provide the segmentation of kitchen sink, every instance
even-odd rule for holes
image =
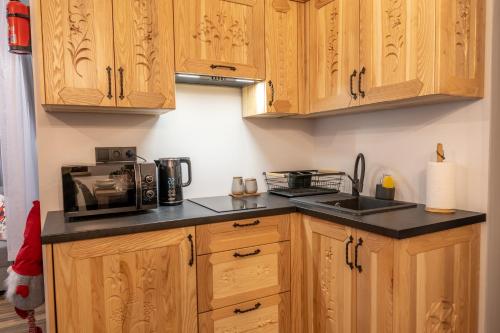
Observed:
[[[395,210],[413,208],[417,206],[417,204],[404,202],[385,200],[381,200],[369,197],[359,196],[361,197],[354,197],[329,201],[318,201],[315,203],[319,206],[326,207],[344,213],[361,216],[385,212]]]

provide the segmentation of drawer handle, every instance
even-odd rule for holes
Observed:
[[[255,220],[254,222],[246,224],[242,224],[235,222],[233,225],[234,228],[243,227],[255,226],[260,224],[260,220]]]
[[[194,246],[193,237],[190,233],[188,236],[189,243],[190,241],[190,246],[191,256],[189,262],[189,266],[191,266],[191,268],[194,264]]]
[[[228,69],[226,70],[236,71],[237,69],[237,68],[233,66],[230,66],[222,65],[213,64],[209,67],[214,70],[215,69],[219,68],[222,69]]]
[[[254,311],[260,308],[261,304],[262,303],[256,303],[254,307],[249,309],[242,310],[237,308],[237,309],[234,310],[234,313],[237,314],[241,314],[249,312]]]
[[[245,257],[257,255],[262,251],[259,249],[255,250],[254,252],[245,254],[241,254],[237,252],[236,252],[232,255],[236,258],[241,257]]]

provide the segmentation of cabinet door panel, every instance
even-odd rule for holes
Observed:
[[[236,77],[265,80],[265,67],[264,0],[174,0],[175,24],[176,70],[178,72],[230,77]]]
[[[268,112],[272,112],[285,114],[290,113],[298,113],[299,96],[298,85],[298,20],[299,4],[289,0],[266,0],[266,47],[267,99]]]
[[[305,215],[304,220],[305,225],[306,267],[308,298],[308,306],[309,332],[321,333],[334,332],[353,332],[354,307],[353,298],[354,293],[355,273],[346,263],[346,244],[353,232],[350,228],[319,220]],[[353,252],[348,252],[350,258]]]
[[[188,265],[191,255],[191,248],[187,236],[194,233],[194,228],[174,230],[67,243],[54,245],[54,258],[56,294],[57,324],[59,332],[184,332],[197,332],[196,281],[196,268]]]
[[[113,0],[115,36],[115,46],[117,91],[119,95],[117,101],[118,106],[123,107],[148,108],[175,108],[174,42],[173,37],[173,9],[171,1],[155,0]],[[123,74],[120,74],[120,69],[123,69]],[[121,94],[123,85],[123,96]]]
[[[485,45],[485,0],[457,0],[455,1],[439,1],[437,6],[438,10],[437,17],[438,21],[439,49],[436,53],[439,69],[439,93],[463,96],[484,97],[484,67]]]
[[[112,0],[42,0],[41,4],[43,27],[44,68],[46,93],[46,104],[57,104],[99,106],[116,106],[114,78],[113,73],[114,68],[112,8]]]
[[[397,260],[395,279],[395,331],[412,333],[429,332],[477,332],[477,326],[480,226],[474,225],[399,241],[396,246]]]
[[[308,3],[309,7],[309,28],[310,94],[311,112],[330,111],[359,105],[359,98],[355,99],[351,96],[350,76],[359,66],[359,2],[347,0],[313,0]],[[353,88],[355,91],[357,78],[353,77]]]
[[[394,241],[389,238],[363,231],[357,229],[356,234],[358,249],[358,265],[361,267],[356,276],[356,312],[357,332],[386,333],[393,332],[393,285],[394,251]]]
[[[435,15],[435,0],[360,0],[360,69],[365,69],[359,89],[365,92],[365,97],[361,99],[361,105],[410,98],[434,93],[436,28]]]

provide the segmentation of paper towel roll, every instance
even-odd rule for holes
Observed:
[[[456,191],[455,164],[450,162],[429,162],[427,168],[427,184],[426,207],[427,210],[434,210],[453,211],[456,207]]]

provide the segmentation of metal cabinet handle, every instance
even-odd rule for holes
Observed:
[[[120,81],[120,93],[119,97],[122,101],[125,98],[124,93],[124,70],[121,66],[118,70],[119,71]]]
[[[238,308],[237,307],[234,311],[235,314],[241,314],[246,313],[252,311],[254,311],[260,308],[261,304],[262,303],[256,303],[254,307],[249,309],[242,310]]]
[[[269,80],[269,82],[268,83],[271,90],[271,100],[269,102],[269,107],[272,107],[274,103],[275,97],[275,90],[274,85],[272,81],[273,80]]]
[[[354,79],[357,75],[357,71],[355,70],[354,70],[350,77],[350,92],[353,99],[356,100],[358,97],[356,93],[354,91],[354,85],[353,81]]]
[[[106,69],[108,77],[108,96],[107,94],[108,99],[112,99],[113,98],[112,91],[112,76],[111,78],[112,69],[109,65]]]
[[[189,262],[189,266],[191,266],[191,268],[194,264],[194,246],[193,237],[190,233],[188,236],[189,243],[190,241],[190,246],[191,256]]]
[[[232,255],[236,258],[240,257],[241,259],[241,257],[245,257],[257,255],[262,251],[259,249],[258,249],[253,252],[245,254],[241,254],[238,252],[236,252]]]
[[[358,248],[362,246],[363,242],[363,239],[361,238],[359,238],[358,242],[355,247],[355,266],[359,273],[363,272],[362,271],[362,266],[358,264]]]
[[[255,220],[254,222],[246,224],[242,224],[235,222],[233,225],[234,228],[244,227],[255,226],[260,224],[260,220]]]
[[[362,90],[362,81],[363,75],[367,74],[366,73],[366,69],[367,68],[363,67],[360,72],[359,75],[359,82],[358,87],[359,93],[362,98],[365,98],[365,94],[366,95],[364,90]]]
[[[352,270],[354,267],[353,263],[350,261],[349,260],[349,248],[352,243],[353,245],[354,239],[351,234],[351,236],[349,236],[349,240],[346,242],[345,249],[345,257],[346,265]]]
[[[212,69],[217,69],[217,68],[230,70],[232,71],[236,71],[237,69],[237,68],[233,66],[221,65],[213,64],[209,67]]]

